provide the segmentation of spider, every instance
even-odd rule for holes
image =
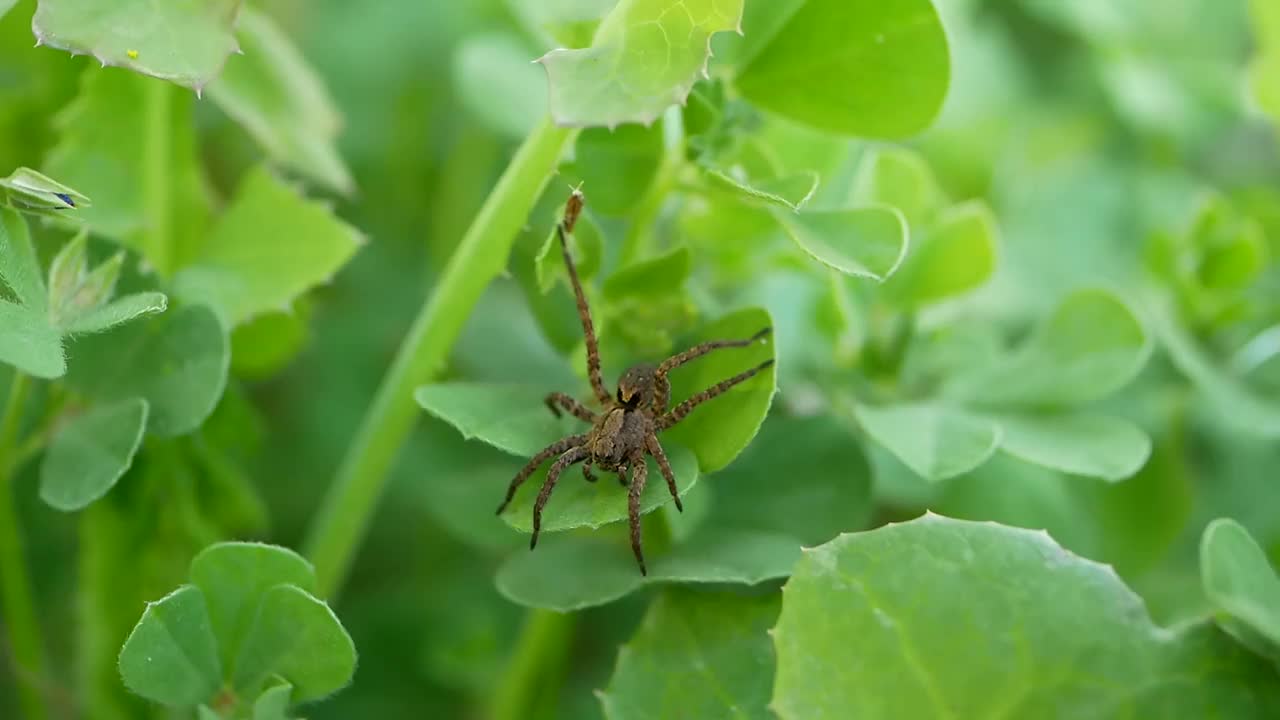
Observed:
[[[681,422],[693,409],[774,364],[772,359],[709,387],[668,410],[670,396],[669,371],[717,349],[746,347],[768,335],[768,326],[747,339],[705,342],[654,365],[639,364],[624,371],[612,396],[602,381],[599,351],[590,312],[566,239],[581,212],[584,200],[581,192],[575,189],[566,203],[564,217],[556,229],[584,331],[590,387],[604,409],[599,414],[565,393],[553,392],[545,398],[546,405],[558,418],[564,410],[593,426],[587,432],[566,437],[539,451],[514,477],[497,512],[501,515],[513,498],[519,486],[550,457],[555,457],[534,506],[530,550],[537,546],[543,510],[563,470],[582,461],[585,480],[595,482],[592,466],[616,473],[621,484],[628,489],[628,509],[631,546],[642,575],[648,575],[641,545],[640,500],[647,478],[646,454],[655,458],[678,511],[683,510],[673,471],[656,434]]]

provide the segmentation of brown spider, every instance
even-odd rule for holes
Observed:
[[[669,410],[670,386],[667,375],[671,370],[718,348],[746,347],[770,333],[769,327],[744,340],[722,340],[703,343],[669,358],[656,366],[644,364],[631,367],[621,376],[615,395],[609,395],[602,380],[598,345],[588,307],[566,239],[583,207],[583,195],[575,189],[567,202],[563,221],[556,227],[584,331],[590,384],[604,411],[598,414],[565,393],[550,393],[545,404],[558,418],[563,410],[593,425],[586,433],[569,436],[542,449],[515,475],[498,510],[499,515],[508,506],[519,486],[547,459],[556,456],[534,505],[530,550],[536,547],[540,530],[541,514],[563,470],[582,461],[585,480],[596,481],[591,465],[616,473],[625,487],[629,471],[628,505],[631,545],[642,575],[647,573],[641,545],[640,500],[647,478],[646,454],[655,458],[678,510],[683,511],[673,471],[656,434],[677,424],[697,406],[773,365],[772,359],[701,391]]]

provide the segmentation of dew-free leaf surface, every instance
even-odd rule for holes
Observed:
[[[902,213],[886,205],[842,210],[830,210],[795,213],[775,210],[774,215],[790,237],[807,253],[816,260],[845,274],[881,281],[894,274],[908,253],[908,229]]]
[[[125,685],[132,691],[148,699],[165,705],[190,707],[210,699],[220,686],[222,669],[218,659],[216,643],[200,589],[192,586],[184,586],[160,600],[149,604],[121,651],[119,659],[120,673]]]
[[[1000,425],[994,421],[973,415],[959,409],[939,404],[910,404],[887,406],[860,405],[854,413],[868,434],[923,478],[935,481],[953,477],[971,470],[986,461],[1000,445],[1002,433]]]
[[[79,510],[106,494],[129,468],[145,431],[148,405],[142,398],[131,398],[121,402],[92,408],[62,427],[49,443],[40,469],[40,496],[48,505],[63,511]]]
[[[1244,527],[1228,517],[1212,521],[1203,533],[1200,548],[1200,560],[1203,586],[1208,599],[1218,613],[1217,622],[1225,630],[1252,650],[1280,665],[1280,580],[1262,548]]]

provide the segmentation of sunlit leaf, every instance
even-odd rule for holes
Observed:
[[[819,181],[818,174],[811,172],[801,173],[756,181],[736,176],[731,173],[716,169],[706,169],[706,174],[713,184],[728,189],[747,201],[769,204],[797,211],[807,204],[817,190]]]
[[[155,702],[173,706],[190,707],[210,699],[221,685],[221,672],[215,640],[200,590],[192,586],[183,586],[161,600],[149,604],[120,652],[119,667],[124,684],[133,692]]]
[[[616,300],[627,296],[644,297],[665,295],[678,290],[689,276],[691,269],[691,258],[687,248],[678,247],[662,255],[628,265],[610,274],[603,284],[604,297],[609,300]]]
[[[743,0],[622,0],[601,23],[589,48],[553,50],[540,60],[548,74],[552,117],[564,126],[614,127],[627,122],[650,123],[669,106],[683,102],[699,74],[705,71],[709,57],[709,40],[714,33],[739,29]]]
[[[843,273],[881,281],[893,274],[907,255],[908,241],[908,229],[902,214],[894,208],[884,206],[842,210],[793,213],[775,210],[775,217],[791,237],[802,249],[816,260]]]
[[[419,405],[437,417],[451,424],[466,438],[475,438],[513,455],[529,457],[553,442],[571,434],[584,432],[589,428],[581,421],[567,416],[557,419],[545,404],[545,398],[553,389],[543,389],[532,386],[471,383],[447,383],[421,387],[414,393]]]
[[[885,291],[890,298],[910,307],[918,307],[950,298],[978,288],[989,279],[995,269],[997,254],[997,230],[995,218],[989,208],[982,202],[970,202],[945,210],[929,229],[915,235],[916,241],[898,271],[886,282]]]
[[[1135,711],[1161,718],[1266,717],[1280,709],[1280,687],[1274,681],[1274,669],[1207,624],[1197,623],[1170,630],[1154,625],[1139,600],[1110,569],[1066,552],[1044,533],[932,516],[840,538],[805,554],[785,588],[781,615],[773,634],[778,660],[772,707],[783,720],[823,718],[982,717],[1130,717]]]
[[[880,406],[860,405],[855,412],[859,421],[870,436],[923,478],[934,481],[949,478],[969,471],[986,461],[995,451],[1001,442],[1001,426],[995,422],[941,404],[916,404],[912,405]]]
[[[292,686],[286,683],[270,687],[261,694],[254,703],[252,720],[288,720],[287,711],[293,690]]]
[[[61,428],[51,441],[44,457],[40,472],[40,496],[48,505],[63,511],[78,511],[106,494],[130,466],[141,442],[146,424],[148,406],[145,400],[134,398],[115,404],[92,408]]]
[[[885,147],[870,150],[859,166],[852,193],[852,201],[859,205],[881,204],[900,209],[913,231],[921,231],[944,198],[931,169],[919,153],[905,148]]]
[[[809,0],[796,10],[744,67],[735,81],[745,97],[762,107],[824,130],[864,137],[895,138],[915,134],[928,126],[939,112],[949,84],[950,62],[946,34],[930,0],[900,0],[891,4],[869,0]]]
[[[1134,474],[1143,466],[1151,452],[1151,440],[1142,430],[1128,421],[1103,415],[1082,414],[1037,416],[1008,414],[996,417],[1002,431],[1001,447],[1004,451],[1028,461],[1068,473],[1097,477],[1113,481],[1121,480]]]
[[[1280,664],[1280,580],[1263,550],[1243,526],[1231,519],[1219,518],[1208,525],[1202,537],[1200,548],[1201,573],[1205,592],[1218,613],[1218,624],[1252,650]]]
[[[356,654],[353,642],[331,609],[323,602],[292,585],[278,585],[265,592],[237,656],[232,681],[237,688],[254,689],[274,674],[285,678],[294,688],[294,699],[299,702],[318,699],[339,690],[349,682],[355,670]]]
[[[598,695],[608,720],[628,720],[687,717],[703,720],[740,720],[773,718],[767,707],[774,668],[773,652],[766,632],[778,617],[779,599],[776,594],[754,597],[722,593],[706,593],[674,588],[663,593],[651,604],[634,638],[619,649],[617,664],[608,687]]]
[[[117,65],[199,90],[212,80],[232,52],[238,49],[232,30],[241,4],[240,0],[172,0],[158,5],[147,0],[114,0],[108,3],[89,0],[41,0],[31,26],[41,44],[79,54],[91,54],[104,65]]]

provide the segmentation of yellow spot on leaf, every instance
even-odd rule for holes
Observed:
[[[137,59],[139,55],[138,50],[129,49],[131,50],[127,50],[127,56],[131,59]]]

